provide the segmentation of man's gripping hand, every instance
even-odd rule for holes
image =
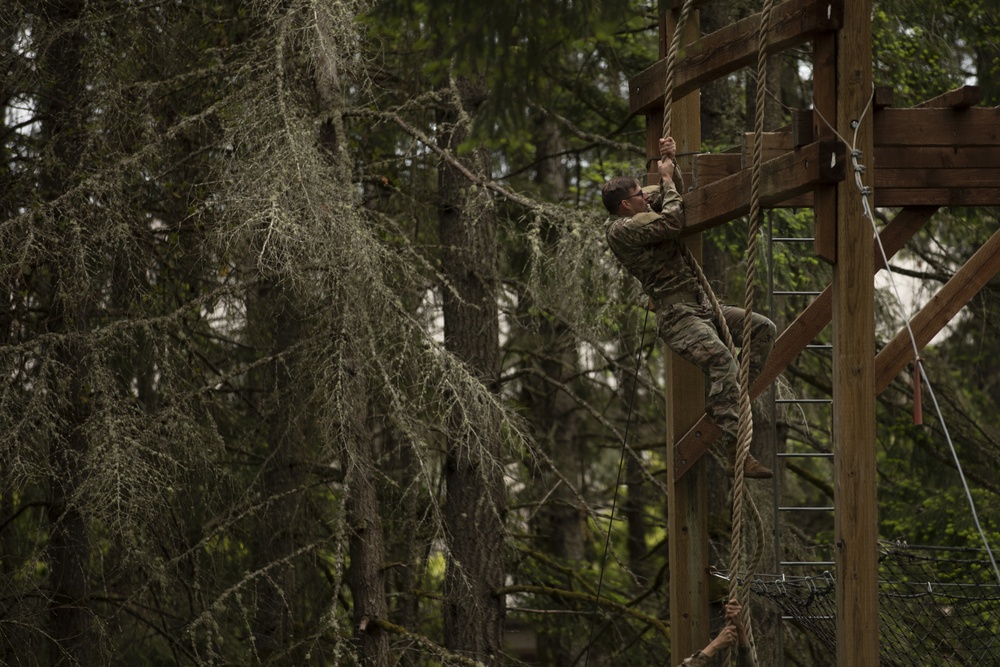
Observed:
[[[676,166],[674,160],[676,153],[676,145],[675,140],[671,137],[668,137],[659,139],[659,147],[662,159],[656,164],[663,183],[672,183]]]
[[[659,146],[661,158],[665,160],[674,160],[676,156],[676,141],[671,137],[667,137],[659,139]]]

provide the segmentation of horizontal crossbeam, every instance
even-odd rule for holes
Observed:
[[[674,77],[674,98],[679,99],[710,82],[757,61],[761,14],[755,14],[703,37],[684,47],[679,54]],[[816,34],[837,30],[843,24],[843,0],[789,0],[774,6],[770,17],[767,52],[771,54],[807,42]],[[664,106],[666,59],[662,59],[631,79],[629,84],[631,112],[637,114]]]
[[[900,109],[888,108],[875,113],[873,119],[873,129],[876,148],[892,146],[917,147],[939,146],[944,147],[1000,147],[1000,108],[977,108],[964,109],[938,108],[919,109],[913,108]]]
[[[990,145],[990,134],[1000,133],[1000,119],[994,109],[969,109],[959,112],[937,109],[908,110],[914,113],[911,118],[934,116],[939,121],[946,119],[946,125],[937,129],[940,134],[958,137],[962,134],[961,126],[969,117],[982,128],[972,145],[955,142],[947,145],[899,145],[896,138],[876,135],[874,160],[861,159],[862,163],[874,164],[875,205],[880,207],[923,206],[1000,206],[1000,145]],[[706,187],[714,182],[744,172],[753,148],[753,135],[747,135],[741,152],[698,155],[694,157],[693,177],[696,188]],[[769,159],[786,154],[793,155],[795,140],[793,131],[764,133],[763,157]],[[813,203],[811,192],[768,205],[775,207],[811,207]],[[876,112],[876,118],[889,111]],[[972,99],[967,94],[960,99]]]
[[[846,146],[840,142],[820,141],[765,162],[761,165],[760,188],[761,207],[773,207],[786,200],[810,191],[817,185],[835,183],[843,180],[846,172]],[[750,211],[751,170],[744,170],[710,184],[699,187],[684,196],[685,218],[685,234],[696,233],[746,214]]]

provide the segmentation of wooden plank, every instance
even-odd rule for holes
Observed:
[[[779,131],[765,132],[762,136],[763,146],[761,151],[770,151],[789,152],[795,148],[793,141],[792,133],[790,127]],[[742,151],[745,156],[752,155],[755,145],[755,133],[751,132],[747,132],[743,134],[742,143]]]
[[[701,154],[694,156],[692,171],[693,185],[697,187],[702,187],[737,173],[742,170],[742,156],[738,153],[721,153],[719,154]]]
[[[816,140],[812,124],[813,118],[813,111],[808,109],[792,110],[792,116],[790,126],[790,130],[792,137],[792,147],[798,148],[814,142]]]
[[[817,36],[813,41],[814,85],[813,133],[816,140],[831,140],[837,137],[832,126],[837,123],[837,35],[833,33],[825,33]],[[837,203],[836,188],[832,186],[817,187],[814,192],[815,201],[814,222],[814,252],[817,257],[830,263],[836,262]]]
[[[703,464],[696,467],[686,479],[676,480],[668,474],[667,514],[668,518],[669,591],[671,627],[671,655],[689,656],[708,643],[710,630],[708,564],[709,560],[707,466]],[[666,393],[667,401],[666,450],[668,462],[675,442],[704,411],[704,378],[700,369],[669,351],[666,361]],[[672,133],[678,144],[678,153],[698,151],[701,143],[700,98],[698,90],[685,95],[678,95],[672,107]],[[664,46],[675,32],[677,13],[672,11],[661,24]],[[689,43],[700,33],[697,17],[693,13],[686,23],[684,36]],[[700,262],[702,248],[701,234],[684,239]]]
[[[993,188],[1000,197],[1000,167],[990,168],[941,168],[919,167],[908,168],[878,167],[875,171],[875,189],[882,188]]]
[[[919,167],[941,169],[1000,168],[1000,149],[984,147],[950,146],[924,147],[920,146],[880,146],[876,136],[875,157],[876,172],[886,168],[914,168]]]
[[[982,99],[982,94],[979,86],[965,85],[915,105],[915,108],[944,108],[963,109],[973,107],[979,104]]]
[[[808,191],[818,184],[839,182],[844,179],[845,171],[846,147],[838,142],[817,142],[762,164],[759,196],[763,207],[772,207],[785,200]],[[749,213],[750,204],[751,170],[743,170],[738,173],[688,193],[684,197],[686,224],[686,233],[699,232]]]
[[[791,131],[789,129],[784,131],[770,132],[765,132],[762,137],[762,160],[765,162],[782,156],[795,148]],[[742,144],[743,167],[751,169],[756,140],[754,133],[744,133]]]
[[[919,206],[935,206],[958,207],[991,206],[1000,205],[1000,189],[995,187],[987,188],[954,188],[921,188],[917,189],[897,188],[888,188],[875,191],[875,205],[879,207],[894,207],[914,205]]]
[[[827,287],[776,339],[772,352],[760,373],[751,386],[750,395],[753,400],[764,392],[801,352],[830,323],[832,315],[832,287]],[[908,207],[899,212],[891,222],[883,228],[879,235],[887,256],[892,258],[930,218],[937,209],[936,207]],[[674,474],[682,475],[704,454],[720,432],[713,425],[709,417],[703,414],[695,424],[675,446]],[[873,250],[873,274],[884,268],[880,251]]]
[[[914,105],[912,108],[942,108],[963,109],[973,107],[979,104],[982,100],[982,93],[979,86],[964,85],[957,88]],[[876,86],[874,95],[873,104],[874,109],[878,111],[892,106],[894,102],[894,92],[889,86]]]
[[[664,4],[665,8],[679,12],[684,4],[685,0],[661,0]],[[713,0],[693,0],[692,5],[692,9],[695,9],[705,5]]]
[[[1000,149],[984,147],[907,147],[891,146],[875,148],[875,202],[877,206],[894,207],[913,205],[958,206],[1000,206]],[[752,153],[753,135],[748,133],[742,159],[733,153],[697,155],[695,160],[691,185],[701,188],[741,172],[747,154]],[[794,137],[788,133],[767,133],[764,157],[770,159],[790,153]],[[815,199],[810,192],[772,203],[771,207],[794,208],[813,207]]]
[[[894,92],[892,88],[887,86],[876,86],[875,88],[872,106],[876,111],[893,106],[894,101]]]
[[[1000,147],[1000,108],[971,108],[958,110],[952,109],[886,109],[874,114],[874,133],[878,146],[959,146],[972,147],[977,146]]]
[[[674,96],[679,98],[714,80],[755,62],[757,57],[760,14],[756,14],[698,39],[696,34],[680,52],[676,65],[674,81]],[[817,34],[838,29],[842,23],[844,0],[789,0],[774,6],[771,14],[768,53],[777,53],[787,48],[805,43]],[[643,113],[650,107],[662,105],[665,92],[665,60],[661,58],[658,62],[632,78],[629,83],[631,113]]]
[[[837,185],[837,220],[836,261],[833,266],[833,402],[832,409],[834,460],[834,535],[836,574],[836,667],[878,666],[879,662],[877,481],[876,462],[876,399],[874,387],[874,284],[870,277],[874,235],[860,203],[853,177]],[[873,112],[868,108],[872,93],[872,46],[871,23],[872,0],[849,0],[837,46],[837,126],[840,136],[854,136],[852,143],[869,165],[874,155]],[[871,187],[873,174],[868,174],[862,181]],[[899,113],[887,108],[877,115]]]
[[[811,191],[782,201],[774,205],[770,208],[788,208],[792,209],[803,208],[815,208],[815,195]]]
[[[954,275],[911,320],[910,327],[916,341],[917,351],[922,350],[941,329],[1000,271],[1000,229],[991,237]],[[876,355],[876,392],[882,392],[898,374],[913,360],[914,352],[908,330],[903,329]]]

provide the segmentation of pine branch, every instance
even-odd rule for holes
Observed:
[[[605,597],[598,598],[588,593],[584,593],[551,587],[524,585],[513,585],[504,587],[497,592],[498,596],[516,593],[527,593],[539,595],[543,595],[599,605],[643,622],[655,628],[669,641],[670,637],[670,631],[668,626],[658,618]]]
[[[442,148],[421,131],[411,125],[397,114],[389,112],[361,111],[361,114],[392,121],[407,133],[423,144],[460,173],[471,183],[485,188],[506,199],[514,202],[529,210],[543,212],[554,217],[566,217],[567,211],[556,206],[534,200],[514,192],[504,187],[495,181],[475,174],[449,151]]]
[[[443,660],[471,667],[485,667],[483,663],[451,652],[423,635],[411,631],[382,618],[368,619],[368,623],[373,623],[382,629],[410,640],[429,650]]]

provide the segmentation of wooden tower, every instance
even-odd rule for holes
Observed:
[[[833,407],[837,629],[837,666],[866,667],[878,664],[878,553],[875,436],[875,398],[913,358],[906,329],[875,355],[873,274],[882,268],[880,255],[876,256],[871,225],[864,213],[850,150],[837,136],[853,141],[858,162],[869,167],[861,176],[875,206],[902,208],[879,235],[889,257],[900,250],[939,207],[1000,205],[1000,108],[979,108],[978,88],[962,87],[912,108],[892,109],[891,91],[872,89],[871,0],[787,0],[773,7],[769,24],[767,53],[812,43],[814,65],[814,108],[795,113],[791,126],[766,133],[761,178],[761,206],[813,206],[816,212],[816,254],[833,264],[833,283],[779,336],[767,365],[750,390],[753,397],[759,396],[820,331],[832,321],[834,377]],[[678,660],[705,645],[709,639],[706,470],[703,455],[719,433],[705,414],[700,392],[689,390],[702,381],[699,370],[671,354],[667,376],[669,477],[670,595],[673,656]],[[701,144],[699,87],[757,61],[760,15],[751,16],[708,35],[700,35],[696,10],[688,19],[674,79],[672,130],[680,154],[697,152]],[[750,209],[750,168],[740,154],[698,155],[682,167],[698,178],[684,198],[688,230],[697,232],[744,216]],[[1000,234],[999,230],[910,322],[921,349],[1000,269]],[[683,0],[664,0],[668,11],[660,20],[660,61],[630,81],[631,110],[647,116],[647,155],[655,158],[662,125],[667,51]],[[688,237],[696,256],[700,257],[700,233]]]

